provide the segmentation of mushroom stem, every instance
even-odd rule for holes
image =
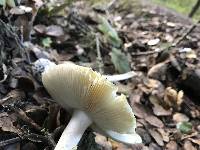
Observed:
[[[86,129],[90,126],[92,122],[91,120],[85,112],[76,110],[73,113],[72,117],[70,121],[65,129],[62,134],[54,150],[71,150],[76,147],[82,136]]]
[[[133,77],[137,75],[137,73],[133,71],[128,72],[123,74],[113,75],[104,75],[107,79],[108,80],[111,82],[115,82],[128,79]]]

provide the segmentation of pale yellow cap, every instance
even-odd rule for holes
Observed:
[[[42,74],[42,81],[45,87],[52,97],[56,101],[63,107],[66,108],[68,107],[81,110],[87,113],[88,115],[93,121],[95,125],[104,130],[110,130],[121,133],[135,133],[136,124],[136,120],[133,113],[131,108],[128,103],[126,98],[124,95],[116,96],[117,88],[114,84],[110,82],[104,77],[90,68],[80,66],[70,63],[66,63],[64,64],[56,65],[49,68]]]

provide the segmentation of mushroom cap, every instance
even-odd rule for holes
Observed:
[[[64,64],[56,65],[49,68],[43,72],[42,77],[42,81],[45,87],[54,100],[60,104],[65,108],[72,108],[81,110],[85,112],[91,119],[96,126],[105,130],[110,130],[121,133],[135,133],[136,124],[136,120],[133,113],[131,108],[128,103],[125,95],[117,96],[116,91],[117,93],[117,87],[100,74],[94,71],[90,68],[76,65],[71,63],[66,63]]]

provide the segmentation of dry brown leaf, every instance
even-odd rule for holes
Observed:
[[[15,133],[19,134],[20,132],[20,130],[13,125],[14,121],[15,123],[17,119],[14,115],[8,115],[8,114],[4,112],[5,113],[0,113],[0,127],[2,131],[14,132]]]
[[[151,143],[149,146],[149,150],[161,150],[160,146],[159,146],[155,143]]]
[[[192,144],[190,141],[186,140],[184,143],[183,148],[183,150],[197,150]]]
[[[190,141],[194,143],[199,145],[200,147],[200,139],[187,138],[190,140]]]
[[[95,133],[96,137],[95,138],[95,142],[103,147],[104,147],[105,150],[112,150],[112,145],[110,141],[108,141],[106,137],[101,135],[97,133]]]
[[[175,113],[173,116],[173,121],[177,123],[181,122],[185,122],[184,121],[186,122],[190,120],[189,119],[185,114],[179,113]]]
[[[156,131],[157,130],[149,129],[149,132],[154,139],[157,143],[159,146],[164,146],[163,138],[162,138],[161,134]]]
[[[166,75],[167,67],[168,66],[167,62],[161,62],[163,63],[159,63],[153,66],[153,67],[149,69],[148,73],[148,77],[159,80],[161,80],[161,81],[166,79]]]
[[[181,140],[187,139],[198,136],[200,134],[198,132],[194,132],[192,133],[188,135],[189,134],[182,135]]]
[[[138,103],[133,103],[131,106],[133,109],[134,114],[138,117],[141,118],[145,118],[143,117],[147,116],[147,114],[144,106]]]
[[[160,81],[152,79],[143,79],[143,84],[141,84],[138,86],[141,90],[142,91],[147,94],[158,95],[156,96],[163,97],[164,95],[164,89],[165,89],[163,85]]]
[[[52,26],[48,26],[46,29],[46,35],[52,36],[55,37],[59,37],[64,35],[64,31],[63,28],[57,25],[50,25]]]
[[[159,128],[163,128],[164,126],[163,122],[158,118],[152,115],[149,115],[145,117],[145,120],[151,125]]]
[[[25,94],[22,90],[17,89],[10,91],[2,100],[1,98],[0,104],[3,105],[8,105],[16,103],[15,102],[23,100],[25,98]]]
[[[46,30],[46,26],[41,24],[37,24],[39,25],[35,25],[34,28],[35,31],[41,34],[44,34]]]
[[[174,141],[170,141],[170,142],[166,144],[166,146],[165,150],[177,150],[178,148],[178,146],[176,142]]]
[[[147,145],[151,143],[152,141],[152,139],[148,131],[143,128],[141,128],[137,127],[136,130],[136,132],[140,135],[142,139],[142,143],[145,145]]]
[[[156,116],[170,116],[172,114],[172,110],[170,109],[168,109],[168,110],[164,108],[160,105],[156,105],[153,107],[153,111]]]
[[[134,87],[130,84],[125,85],[120,83],[116,83],[116,85],[118,88],[118,92],[125,94],[128,94],[132,92],[133,88]]]
[[[167,132],[163,129],[162,128],[158,128],[157,130],[161,135],[163,139],[164,142],[169,142],[169,132]]]
[[[161,40],[157,38],[155,39],[149,40],[147,44],[150,46],[154,46],[158,44],[160,41]]]

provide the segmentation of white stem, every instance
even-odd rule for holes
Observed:
[[[90,126],[92,122],[91,120],[85,112],[81,111],[74,111],[74,112],[71,119],[61,136],[54,150],[71,150],[76,147],[82,136],[86,129]]]
[[[114,82],[128,79],[133,77],[137,75],[137,73],[133,71],[128,72],[123,74],[113,75],[104,75],[107,79],[108,80],[112,82]]]

